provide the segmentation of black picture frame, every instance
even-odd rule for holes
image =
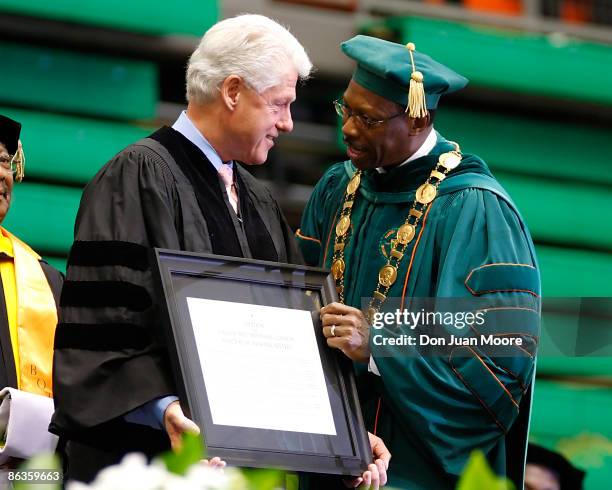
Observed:
[[[337,300],[334,282],[328,271],[323,269],[232,257],[159,249],[154,249],[154,271],[156,278],[159,312],[165,320],[163,331],[182,407],[201,429],[209,457],[219,456],[233,466],[279,469],[293,471],[350,476],[360,476],[372,460],[371,451],[360,408],[352,362],[338,350],[329,348],[323,335],[319,313],[321,306]],[[336,435],[219,425],[213,423],[204,377],[204,372],[195,343],[195,334],[187,303],[187,297],[226,301],[230,303],[240,303],[308,310],[312,313],[313,325],[336,431]],[[245,400],[245,409],[258,400]],[[265,380],[262,380],[262,396],[265,396]]]

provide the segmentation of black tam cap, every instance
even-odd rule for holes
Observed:
[[[583,480],[585,476],[585,472],[575,467],[564,457],[560,454],[535,444],[530,443],[528,446],[527,459],[527,464],[533,464],[545,467],[556,473],[559,477],[560,485],[561,490],[583,490]]]
[[[4,144],[9,154],[15,154],[18,148],[18,144],[21,128],[21,124],[7,117],[0,115],[0,143]]]

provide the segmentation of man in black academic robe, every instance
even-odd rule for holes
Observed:
[[[62,296],[60,322],[56,336],[54,370],[56,410],[50,429],[67,439],[67,478],[90,481],[99,469],[119,461],[124,454],[133,450],[153,455],[179,443],[181,432],[198,429],[193,422],[185,417],[175,396],[176,391],[156,312],[152,273],[147,257],[153,247],[295,263],[302,262],[291,232],[273,196],[241,166],[264,163],[278,133],[291,131],[293,125],[289,108],[294,99],[297,79],[307,77],[312,65],[298,41],[286,30],[266,17],[246,15],[222,21],[209,30],[192,56],[187,75],[188,106],[172,127],[165,127],[122,151],[103,167],[85,189],[76,220],[75,239],[68,261],[67,278]],[[233,61],[238,58],[246,61],[239,67]]]

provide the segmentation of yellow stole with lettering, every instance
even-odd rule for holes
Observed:
[[[18,369],[19,388],[25,391],[45,396],[52,397],[52,368],[54,337],[58,319],[54,297],[43,270],[39,262],[41,257],[26,244],[4,229],[4,233],[11,241],[13,248],[17,302],[17,331],[19,355],[19,363]]]

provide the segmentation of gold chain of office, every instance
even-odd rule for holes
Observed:
[[[391,242],[391,250],[387,259],[387,263],[379,270],[378,282],[366,312],[366,318],[371,322],[386,300],[388,292],[397,279],[398,269],[408,245],[415,237],[417,226],[428,208],[437,196],[439,184],[446,178],[447,174],[461,163],[462,155],[458,143],[450,142],[455,146],[455,150],[441,154],[436,165],[425,182],[417,189],[414,201],[405,221],[398,229],[395,237]],[[335,228],[335,234],[334,251],[331,270],[333,275],[340,302],[344,303],[344,276],[346,265],[344,259],[344,251],[349,240],[352,208],[361,179],[361,170],[357,170],[347,185],[343,207]]]

